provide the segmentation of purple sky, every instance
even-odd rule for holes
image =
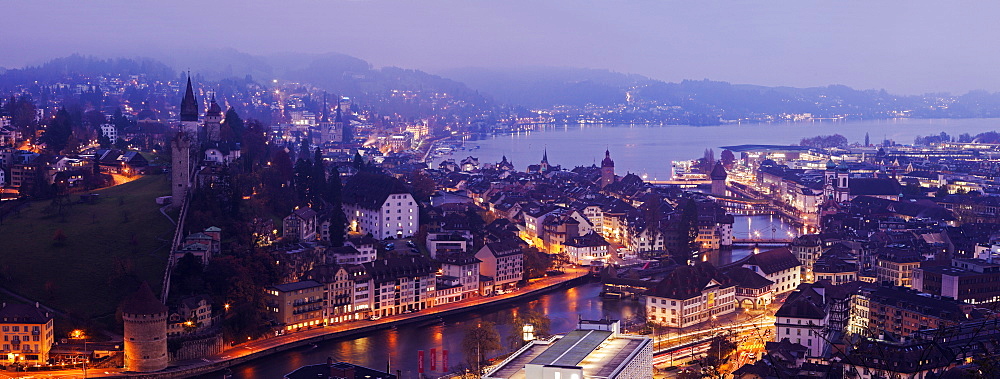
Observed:
[[[963,92],[974,88],[1000,92],[1000,3],[988,1],[945,2],[941,1],[700,1],[474,0],[346,1],[324,0],[245,1],[136,1],[132,0],[68,1],[33,0],[4,2],[0,16],[0,66],[17,67],[76,52],[93,55],[159,56],[166,52],[182,53],[187,45],[199,48],[226,47],[254,54],[285,52],[341,52],[364,59],[378,66],[391,65],[432,71],[455,67],[564,66],[598,68],[644,75],[661,80],[708,79],[763,85],[813,86],[837,83],[860,88],[881,88],[904,94],[937,91]]]

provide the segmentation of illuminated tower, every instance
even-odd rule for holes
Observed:
[[[143,282],[138,291],[125,300],[122,306],[122,315],[124,323],[124,342],[125,364],[126,370],[136,372],[151,372],[165,369],[168,363],[167,344],[167,321],[168,308],[157,299],[147,283]]]
[[[615,174],[614,161],[610,158],[610,154],[609,150],[606,150],[605,158],[602,160],[601,171],[601,188],[603,188],[610,184],[615,182]]]

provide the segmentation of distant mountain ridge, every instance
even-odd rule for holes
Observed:
[[[0,70],[0,89],[31,85],[36,81],[54,83],[71,74],[87,77],[108,73],[145,74],[155,79],[177,79],[185,69],[207,80],[251,78],[259,82],[288,81],[314,85],[335,94],[357,97],[361,102],[394,104],[384,110],[391,112],[415,107],[391,96],[393,90],[443,93],[473,107],[462,112],[472,114],[493,106],[508,105],[524,110],[564,106],[583,107],[593,105],[618,109],[618,114],[605,120],[621,122],[654,122],[708,125],[732,120],[763,121],[793,119],[797,117],[867,119],[902,117],[939,118],[1000,117],[1000,93],[973,91],[963,95],[937,94],[898,96],[883,90],[859,90],[841,85],[808,88],[772,87],[705,80],[685,80],[678,83],[670,83],[634,74],[626,74],[600,69],[553,67],[493,68],[459,68],[430,73],[420,70],[391,67],[377,68],[365,60],[339,53],[312,54],[294,53],[255,55],[231,49],[217,49],[181,54],[164,53],[154,58],[96,58],[76,54],[29,67]],[[434,111],[432,101],[418,105],[423,112],[407,111],[409,115]]]

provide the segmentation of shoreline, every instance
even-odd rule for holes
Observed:
[[[234,346],[224,352],[213,361],[211,356],[208,363],[202,360],[176,366],[156,373],[124,373],[108,375],[101,377],[149,379],[183,378],[213,373],[277,353],[309,345],[331,340],[343,339],[378,330],[388,329],[394,326],[435,320],[439,318],[474,311],[478,311],[507,306],[513,303],[528,300],[556,290],[574,287],[592,280],[591,276],[584,271],[566,272],[566,280],[555,280],[545,283],[532,283],[507,297],[497,299],[478,297],[465,302],[445,304],[438,309],[431,308],[425,313],[414,313],[390,316],[380,323],[362,321],[358,326],[334,330],[327,327],[308,330],[285,335],[291,337],[301,337],[287,342],[279,342],[283,337],[265,338]],[[236,356],[231,355],[241,353],[246,349],[250,349],[247,354]],[[251,345],[264,344],[265,346],[256,349]],[[536,288],[530,287],[537,284]]]

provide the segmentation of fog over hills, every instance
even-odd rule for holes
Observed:
[[[582,107],[589,105],[613,107],[627,103],[633,110],[624,111],[634,115],[615,120],[664,120],[668,123],[716,124],[723,120],[769,120],[773,116],[809,114],[815,117],[862,119],[903,117],[938,118],[1000,117],[1000,94],[974,90],[964,95],[936,94],[898,96],[883,90],[859,90],[841,85],[807,88],[773,87],[706,80],[686,80],[674,83],[657,80],[640,75],[613,72],[608,70],[566,67],[463,68],[437,71],[437,75],[420,70],[394,67],[376,67],[363,59],[340,53],[308,54],[298,53],[255,55],[231,49],[210,49],[191,54],[155,53],[152,58],[96,58],[78,55],[54,59],[41,65],[0,71],[0,87],[27,85],[34,82],[53,82],[68,74],[95,76],[105,73],[128,74],[144,74],[161,79],[178,78],[189,69],[194,76],[210,80],[249,77],[261,83],[277,80],[307,83],[338,94],[356,97],[361,101],[377,98],[393,90],[447,93],[470,104],[485,106],[512,106],[524,109],[536,109],[560,106]]]

